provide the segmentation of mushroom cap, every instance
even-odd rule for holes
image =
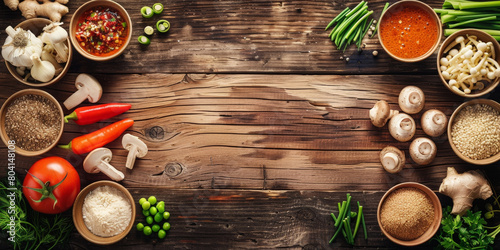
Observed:
[[[414,135],[416,130],[416,127],[415,122],[413,118],[407,114],[403,113],[400,113],[391,118],[389,122],[389,131],[392,137],[401,142],[405,142],[411,140],[411,139]]]
[[[85,159],[83,163],[84,170],[88,173],[96,173],[101,172],[97,168],[98,165],[100,165],[102,161],[107,162],[109,162],[112,158],[112,153],[110,149],[106,148],[97,148],[90,152]]]
[[[144,157],[147,153],[148,152],[148,148],[146,144],[136,136],[127,133],[123,136],[122,141],[122,145],[126,150],[130,150],[132,146],[132,145],[136,145],[136,148],[137,152],[136,157],[140,158]]]
[[[398,101],[399,103],[400,109],[409,114],[414,114],[418,113],[423,109],[425,101],[425,97],[423,91],[419,88],[415,86],[407,86],[401,90]]]
[[[432,162],[434,159],[437,153],[437,148],[435,144],[431,139],[423,137],[419,137],[414,140],[410,145],[409,150],[410,155],[413,161],[419,165],[426,165]]]
[[[84,91],[88,95],[87,99],[92,103],[96,102],[101,98],[102,94],[102,88],[100,84],[96,78],[90,75],[82,73],[78,75],[75,81],[75,85],[78,90],[80,90]]]
[[[374,106],[369,112],[369,116],[373,125],[377,127],[383,127],[392,116],[398,113],[398,111],[392,110],[391,112],[389,104],[385,101],[381,100],[376,102]]]
[[[448,122],[447,118],[445,114],[439,110],[435,109],[430,109],[423,113],[422,117],[421,118],[421,125],[424,132],[428,135],[432,137],[436,137],[441,135],[446,131]]]
[[[390,173],[396,173],[400,172],[403,168],[405,164],[406,158],[405,160],[405,155],[402,151],[395,147],[391,146],[387,146],[381,151],[379,156],[380,160],[381,163],[385,170]]]

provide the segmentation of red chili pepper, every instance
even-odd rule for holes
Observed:
[[[93,132],[86,135],[80,136],[73,139],[69,144],[65,145],[59,145],[60,148],[71,149],[76,154],[82,154],[87,153],[95,149],[103,146],[113,141],[119,137],[122,133],[134,124],[134,121],[131,119],[125,119],[118,122],[112,124]]]
[[[65,122],[68,123],[68,119],[74,119],[77,124],[82,125],[86,125],[90,124],[116,116],[125,112],[131,108],[131,104],[113,103],[108,103],[110,104],[105,104],[93,106],[82,107],[75,109],[75,111],[68,115],[64,117]]]

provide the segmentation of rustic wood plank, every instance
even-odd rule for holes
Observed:
[[[133,108],[126,113],[110,120],[87,126],[79,126],[71,122],[66,125],[60,143],[65,144],[75,137],[95,130],[123,118],[133,118],[136,122],[129,132],[145,140],[150,150],[146,157],[137,161],[133,170],[125,169],[124,164],[127,153],[118,140],[108,145],[114,155],[111,163],[126,174],[124,182],[139,186],[152,185],[173,188],[193,188],[299,190],[384,190],[399,182],[414,181],[424,183],[436,191],[446,172],[446,167],[453,166],[462,170],[474,168],[454,155],[445,135],[434,139],[438,147],[438,155],[430,166],[419,166],[413,163],[407,153],[407,163],[404,171],[396,175],[388,174],[381,168],[378,158],[379,151],[387,145],[395,145],[406,152],[410,142],[400,143],[391,137],[386,127],[380,129],[373,126],[368,118],[368,110],[380,99],[389,101],[394,109],[399,109],[396,103],[400,89],[409,84],[420,86],[426,94],[426,109],[439,108],[449,116],[464,99],[448,92],[436,77],[412,75],[402,76],[276,75],[185,75],[181,74],[105,75],[96,74],[97,79],[103,83],[105,93],[99,103],[118,102],[130,102]],[[58,155],[66,158],[79,170],[83,180],[91,181],[106,178],[102,175],[91,175],[83,172],[81,167],[84,157],[56,147],[47,155]],[[45,89],[62,102],[75,90],[73,84],[76,74],[69,74],[62,81]],[[5,100],[9,95],[23,88],[6,74],[0,74],[1,86],[5,90],[0,95],[1,100]],[[18,156],[18,170],[27,169],[37,159]],[[481,167],[497,175],[498,168]],[[493,92],[489,97],[498,100],[498,93]],[[417,136],[425,136],[418,125]],[[0,155],[6,154],[6,147],[2,145]],[[414,119],[419,123],[420,113]]]
[[[415,64],[404,64],[389,57],[382,49],[377,38],[365,38],[366,48],[360,52],[353,46],[344,52],[338,51],[332,44],[324,27],[345,7],[353,7],[359,2],[353,1],[313,1],[301,0],[297,1],[265,0],[241,1],[195,1],[173,0],[165,4],[165,11],[160,15],[147,20],[140,15],[140,8],[145,5],[152,5],[155,1],[140,1],[123,0],[119,1],[131,16],[133,24],[133,39],[124,54],[116,59],[108,62],[92,62],[75,53],[70,72],[121,73],[231,73],[237,72],[256,73],[358,74],[436,74],[436,53],[421,63]],[[170,20],[172,26],[168,34],[155,34],[152,38],[152,43],[145,49],[136,40],[142,33],[145,26],[152,25],[161,18]],[[19,11],[13,12],[5,6],[0,5],[0,41],[4,42],[6,35],[4,29],[9,25],[15,25],[24,20]],[[72,15],[85,0],[74,0],[67,4],[71,12],[63,17],[64,27],[68,27]],[[386,0],[369,1],[370,10],[374,10],[373,18],[378,18]],[[442,1],[423,1],[436,8],[442,6]],[[351,59],[348,63],[338,58],[345,55]],[[374,49],[380,53],[376,58],[371,55]]]
[[[276,191],[208,190],[204,189],[200,190],[157,189],[153,192],[149,188],[128,187],[136,200],[154,195],[160,200],[165,200],[166,208],[171,214],[170,222],[172,227],[164,240],[158,240],[154,235],[147,237],[134,229],[127,235],[125,239],[112,246],[122,249],[135,249],[139,246],[160,248],[191,249],[273,249],[277,248],[296,249],[344,249],[350,247],[342,237],[337,238],[332,244],[327,244],[334,232],[333,221],[330,216],[331,212],[338,213],[337,202],[341,201],[346,199],[346,192],[288,191]],[[368,249],[398,249],[399,247],[383,236],[377,222],[376,213],[378,204],[384,192],[349,192],[353,197],[353,202],[359,201],[363,205],[369,238],[365,240],[361,231],[355,241],[356,247]],[[99,246],[89,243],[78,234],[74,232],[71,242],[71,249],[107,249],[107,247]],[[429,241],[415,249],[428,249],[434,246],[435,242]],[[136,223],[141,222],[145,223],[144,217],[139,210],[136,216]],[[439,195],[445,205],[448,201],[447,197]]]

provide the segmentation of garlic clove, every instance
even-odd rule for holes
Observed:
[[[42,82],[47,82],[54,78],[55,72],[55,68],[50,62],[46,61],[42,61],[38,55],[34,53],[31,57],[31,58],[33,62],[33,66],[31,69],[31,75],[34,79],[39,81]]]

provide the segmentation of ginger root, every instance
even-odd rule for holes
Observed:
[[[33,18],[40,16],[44,16],[49,18],[53,22],[60,22],[62,16],[68,13],[69,9],[64,4],[68,3],[68,0],[58,0],[54,1],[48,0],[25,0],[19,4],[19,0],[4,0],[5,5],[7,5],[10,9],[14,10],[18,7],[24,17],[28,19]],[[42,4],[39,3],[42,2]]]
[[[439,192],[452,198],[453,200],[453,208],[451,213],[454,214],[464,215],[472,206],[473,200],[478,198],[485,199],[489,198],[493,193],[489,184],[485,177],[477,171],[473,170],[460,174],[452,167],[447,168],[447,176],[443,180],[442,184],[440,185]]]

